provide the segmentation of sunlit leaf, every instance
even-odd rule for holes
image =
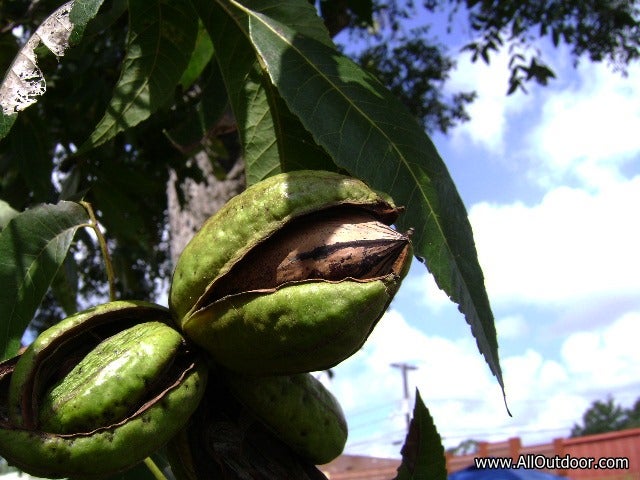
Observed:
[[[204,26],[199,25],[198,32],[193,50],[188,65],[183,73],[179,82],[183,89],[188,89],[200,76],[203,72],[205,68],[212,58],[214,53],[213,45],[209,36]]]
[[[66,257],[54,278],[51,284],[51,290],[56,300],[67,315],[71,315],[77,312],[78,275],[77,265],[73,257],[72,252],[68,252]]]
[[[417,122],[397,99],[375,79],[338,51],[331,43],[312,5],[294,0],[217,0],[252,42],[279,93],[314,138],[331,156],[337,165],[376,188],[389,192],[398,204],[407,208],[397,224],[400,229],[414,228],[413,241],[416,255],[423,259],[439,285],[459,307],[470,326],[479,348],[499,383],[503,386],[494,321],[466,210],[447,169],[431,141]]]
[[[8,203],[1,199],[0,200],[0,231],[7,225],[10,220],[19,214],[19,212],[11,207]]]
[[[69,15],[70,20],[73,25],[69,40],[70,44],[75,44],[79,42],[85,30],[87,23],[95,17],[104,0],[83,0],[74,2]]]
[[[64,260],[70,245],[77,229],[89,220],[86,210],[77,203],[63,201],[55,205],[43,205],[24,212],[14,217],[0,233],[0,320],[0,353],[4,359],[14,355],[18,350],[22,333],[32,318]]]
[[[38,97],[44,93],[46,89],[45,79],[40,69],[37,65],[37,56],[34,50],[42,44],[57,56],[62,56],[69,44],[69,37],[73,28],[69,16],[73,1],[64,4],[49,16],[37,29],[20,50],[8,70],[0,88],[0,104],[4,115],[12,115],[23,110],[37,101]]]
[[[18,116],[17,113],[8,114],[4,114],[0,108],[0,139],[4,138],[8,134],[16,120]]]
[[[102,1],[98,0],[85,0],[76,6],[73,1],[66,2],[45,19],[20,50],[8,70],[0,86],[0,105],[2,113],[0,117],[0,139],[7,135],[18,113],[36,102],[41,95],[46,92],[46,84],[44,76],[37,64],[36,49],[42,44],[58,57],[62,57],[69,46],[72,35],[75,42],[79,41],[86,25],[95,15]]]
[[[125,56],[120,77],[116,85],[109,105],[104,115],[89,138],[80,148],[80,153],[97,146],[109,140],[119,133],[143,121],[169,101],[191,57],[198,30],[198,21],[189,0],[130,0],[129,5],[129,30]]]
[[[215,3],[204,0],[195,0],[194,4],[205,24],[215,45],[216,53],[239,129],[244,149],[247,183],[252,184],[284,170],[311,168],[335,170],[336,166],[324,150],[319,146],[282,99],[261,67],[255,52],[243,30],[238,27],[224,10],[219,8]]]

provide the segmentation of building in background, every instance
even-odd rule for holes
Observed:
[[[626,430],[566,439],[559,438],[550,443],[537,445],[523,446],[518,436],[501,442],[479,442],[477,452],[464,455],[447,454],[447,469],[450,474],[475,464],[475,458],[503,457],[510,458],[516,463],[522,458],[532,462],[543,462],[547,459],[569,459],[573,462],[586,462],[590,458],[597,460],[606,458],[611,459],[611,465],[628,462],[628,468],[594,469],[573,469],[555,468],[542,470],[573,480],[640,480],[640,428]],[[392,480],[396,475],[400,460],[375,458],[362,456],[344,455],[321,468],[330,480]]]

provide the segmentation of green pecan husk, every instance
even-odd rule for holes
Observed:
[[[232,394],[226,382],[212,370],[203,399],[185,428],[169,442],[166,451],[173,473],[177,480],[230,479],[249,479],[272,480],[292,479],[303,480],[326,480],[326,478],[310,459],[297,453],[262,422]]]
[[[0,455],[27,473],[47,477],[100,478],[132,467],[154,452],[171,439],[186,423],[202,397],[208,372],[205,363],[169,325],[170,316],[167,309],[150,303],[118,301],[96,307],[69,317],[41,334],[23,354],[0,364]]]
[[[274,176],[252,186],[228,202],[221,210],[208,220],[183,251],[177,263],[172,282],[169,302],[176,321],[186,336],[206,349],[217,362],[229,369],[241,373],[271,375],[290,374],[330,368],[351,355],[360,348],[390,303],[409,267],[412,252],[409,237],[389,228],[400,212],[388,196],[375,191],[359,180],[331,172],[297,171]]]
[[[363,345],[375,323],[382,316],[393,296],[399,280],[392,278],[360,283],[353,281],[332,283],[328,282],[305,282],[287,286],[266,294],[262,292],[253,292],[227,297],[202,310],[196,312],[183,323],[183,328],[187,336],[207,349],[216,361],[228,368],[237,372],[261,375],[286,374],[314,371],[331,368],[356,351]]]
[[[245,376],[229,373],[226,377],[227,384],[233,393],[256,417],[260,421],[295,452],[317,465],[326,464],[341,455],[347,440],[348,432],[347,423],[342,409],[338,401],[322,383],[309,373],[281,376],[269,376],[261,377]]]

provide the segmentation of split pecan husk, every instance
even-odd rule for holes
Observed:
[[[231,200],[208,220],[183,251],[176,265],[169,300],[176,322],[187,337],[207,350],[214,360],[228,369],[242,374],[271,375],[293,374],[330,368],[351,355],[360,348],[390,303],[409,267],[412,252],[409,236],[390,227],[401,211],[387,195],[375,191],[359,180],[331,172],[297,171],[274,176],[252,186]]]
[[[0,364],[0,455],[27,473],[48,478],[100,478],[129,468],[139,463],[169,441],[187,422],[203,395],[208,372],[200,354],[193,351],[172,327],[167,308],[144,302],[117,301],[98,306],[69,317],[41,334],[23,354]]]

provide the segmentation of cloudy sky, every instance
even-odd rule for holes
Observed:
[[[469,109],[472,119],[447,136],[437,135],[433,138],[467,206],[496,322],[508,404],[513,417],[507,415],[499,387],[478,351],[465,319],[438,289],[422,265],[415,263],[390,309],[360,352],[337,367],[330,388],[342,403],[351,427],[346,453],[397,457],[405,430],[402,373],[391,365],[402,361],[418,368],[408,374],[410,391],[418,388],[433,416],[446,448],[468,439],[496,441],[519,435],[525,444],[543,443],[566,435],[593,401],[610,397],[627,408],[640,396],[640,349],[637,345],[640,331],[640,230],[637,211],[640,195],[640,66],[632,66],[625,78],[606,66],[582,62],[575,70],[566,51],[549,49],[546,58],[559,76],[547,88],[530,85],[529,94],[506,95],[508,74],[506,54],[494,57],[490,66],[469,63],[468,55],[461,55],[450,88],[477,90],[478,98]]]

